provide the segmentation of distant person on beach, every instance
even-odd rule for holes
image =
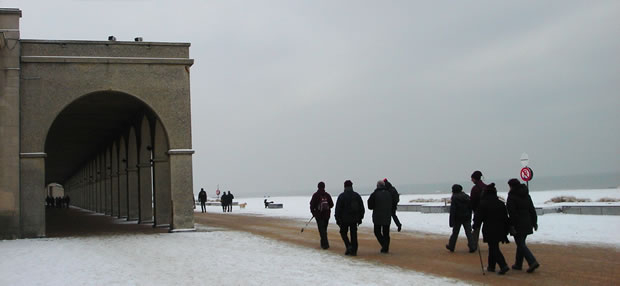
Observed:
[[[517,248],[515,262],[511,268],[515,270],[522,270],[523,258],[527,260],[529,267],[527,270],[528,273],[532,273],[540,266],[536,259],[525,243],[528,234],[533,234],[533,229],[537,231],[537,214],[533,203],[526,185],[520,183],[518,179],[514,178],[507,181],[510,188],[508,195],[506,205],[509,217],[510,225],[510,232],[514,238]]]
[[[395,223],[397,227],[397,231],[400,232],[402,228],[402,224],[400,223],[399,219],[396,214],[397,207],[399,202],[399,194],[398,192],[392,184],[385,177],[384,181],[386,188],[390,193],[392,197],[392,214],[391,216]]]
[[[329,243],[327,233],[327,228],[329,220],[331,213],[331,209],[334,205],[331,195],[325,191],[325,182],[318,182],[318,189],[313,195],[310,202],[310,210],[315,219],[317,223],[318,230],[320,235],[320,244],[322,249],[329,249]]]
[[[227,203],[228,208],[227,210],[228,212],[232,212],[232,207],[234,196],[234,194],[233,196],[229,190],[228,192],[228,205]]]
[[[203,190],[205,189],[201,188],[201,192],[200,190],[198,197],[201,205],[201,211],[202,213],[206,213],[206,209],[207,193]]]
[[[481,171],[477,170],[471,174],[471,180],[474,185],[471,190],[470,195],[471,204],[472,210],[475,214],[477,212],[480,201],[484,191],[487,185],[482,181],[482,175]],[[478,246],[479,237],[480,229],[474,228],[472,233],[474,242],[476,243],[476,250]]]
[[[221,205],[224,213],[225,212],[227,211],[228,196],[225,191],[223,193],[220,199]]]
[[[472,215],[470,197],[462,191],[462,186],[455,183],[452,187],[452,194],[450,207],[449,226],[452,227],[452,234],[449,239],[449,243],[445,246],[450,252],[454,252],[461,226],[463,227],[468,241],[469,252],[471,253],[476,250],[476,242],[473,240],[471,227]]]
[[[377,181],[377,187],[370,196],[367,202],[368,204],[368,208],[374,212],[372,216],[374,227],[374,233],[381,247],[380,253],[388,253],[390,241],[389,230],[392,218],[392,196],[386,188],[384,180]]]
[[[273,201],[269,201],[266,199],[264,199],[264,202],[265,208],[268,208],[269,204],[274,203]]]
[[[335,217],[337,225],[340,227],[340,233],[346,248],[345,255],[356,256],[358,248],[357,233],[357,226],[362,223],[365,211],[361,196],[353,190],[352,183],[350,180],[344,181],[344,191],[338,196],[335,209]],[[350,232],[350,240],[346,233]]]
[[[509,221],[505,204],[497,197],[497,191],[494,183],[490,183],[485,189],[476,213],[474,217],[474,228],[479,228],[482,224],[483,241],[487,243],[489,251],[488,256],[488,265],[487,270],[494,273],[496,264],[500,265],[499,275],[505,274],[509,269],[502,253],[499,247],[499,243],[509,243],[507,235],[509,231]]]

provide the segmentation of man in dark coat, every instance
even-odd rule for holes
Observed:
[[[462,191],[462,186],[457,184],[452,186],[452,193],[449,220],[449,225],[453,230],[446,248],[451,252],[455,252],[454,251],[461,226],[463,226],[468,242],[469,252],[471,253],[476,250],[476,242],[473,240],[471,232],[471,225],[472,213],[470,200],[469,196]]]
[[[227,205],[228,209],[227,210],[228,212],[232,212],[232,207],[234,196],[229,190],[228,192],[228,198]]]
[[[207,195],[203,188],[201,188],[201,192],[200,190],[198,197],[201,205],[201,211],[202,213],[206,213],[206,207]]]
[[[398,192],[392,184],[385,177],[384,181],[386,188],[390,193],[392,197],[392,214],[391,216],[395,223],[397,227],[397,231],[400,232],[402,228],[402,224],[400,223],[399,219],[396,214],[397,207],[399,202],[399,194]]]
[[[497,196],[497,191],[494,183],[490,183],[484,191],[478,210],[475,214],[474,219],[474,228],[479,228],[482,224],[483,241],[487,243],[489,248],[488,261],[488,266],[487,270],[494,273],[496,264],[500,265],[500,270],[498,274],[503,275],[510,269],[507,264],[503,255],[499,247],[500,242],[505,243],[509,242],[507,237],[509,226],[507,211],[505,205]]]
[[[474,185],[470,192],[470,197],[472,210],[474,213],[477,212],[483,192],[487,185],[482,181],[482,175],[481,171],[475,170],[471,176],[471,180]],[[478,245],[480,229],[473,228],[472,237],[476,245],[476,250]]]
[[[327,235],[327,228],[331,214],[331,209],[334,205],[331,195],[325,191],[325,182],[318,182],[318,189],[313,195],[310,202],[310,210],[315,219],[317,223],[318,230],[320,235],[320,244],[322,249],[329,249],[329,243]]]
[[[353,190],[351,180],[344,181],[344,192],[338,196],[335,209],[335,219],[340,228],[340,233],[346,248],[345,256],[346,255],[356,256],[358,248],[357,233],[357,226],[362,223],[365,211],[361,196]],[[347,235],[350,230],[350,241]]]
[[[368,200],[368,208],[373,211],[373,215],[374,233],[381,246],[381,253],[388,253],[389,251],[390,238],[389,233],[389,228],[391,223],[392,207],[392,196],[385,186],[385,182],[381,180],[377,182],[377,187],[373,193],[370,196]]]
[[[537,214],[526,185],[520,183],[518,179],[513,178],[507,182],[510,188],[506,205],[509,216],[511,233],[514,237],[517,248],[515,262],[511,269],[517,270],[521,270],[524,256],[527,261],[529,266],[526,272],[531,273],[540,266],[536,259],[526,244],[526,236],[533,233],[532,229],[537,230]]]
[[[228,196],[225,191],[223,193],[220,199],[223,212],[226,212],[227,210],[228,200]]]

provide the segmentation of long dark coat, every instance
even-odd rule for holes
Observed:
[[[485,192],[481,200],[478,210],[475,214],[474,219],[474,228],[479,228],[482,224],[483,241],[488,243],[493,242],[508,242],[507,236],[509,228],[509,221],[505,204],[497,197],[496,193],[490,192]]]
[[[469,196],[463,192],[459,192],[453,194],[451,198],[450,212],[449,219],[449,226],[452,227],[458,223],[471,223],[472,213],[471,204]]]
[[[535,208],[530,196],[527,187],[523,184],[518,185],[520,186],[514,188],[509,192],[506,205],[509,216],[510,224],[515,229],[517,234],[532,234],[534,226],[537,226],[537,216]]]
[[[393,198],[391,194],[387,189],[383,188],[377,188],[370,196],[367,202],[369,209],[373,210],[373,223],[376,225],[391,225],[392,206]]]
[[[346,187],[343,192],[338,196],[335,209],[335,218],[338,223],[343,224],[350,224],[361,223],[365,213],[365,208],[361,196],[357,192],[353,191],[352,187]],[[354,204],[357,207],[353,207]]]

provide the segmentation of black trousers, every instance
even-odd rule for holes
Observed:
[[[350,224],[341,224],[340,227],[340,233],[346,248],[351,254],[356,254],[358,249],[357,230],[357,225],[356,223],[352,223]],[[348,236],[348,232],[350,232],[350,241]]]
[[[469,221],[458,221],[454,223],[452,235],[450,237],[448,246],[452,249],[455,249],[456,242],[460,231],[461,225],[464,228],[466,236],[468,240],[468,246],[470,250],[474,250],[477,248],[476,243],[473,239],[472,234],[472,230]]]
[[[205,202],[201,202],[203,201],[199,202],[201,203],[201,210],[202,212],[206,212],[206,207]]]
[[[229,205],[228,203],[227,210],[228,212],[232,212],[232,203],[230,203]]]
[[[320,240],[321,248],[326,249],[330,248],[329,247],[329,243],[327,235],[327,228],[329,221],[329,219],[325,220],[325,219],[316,218],[317,225],[320,236]]]
[[[388,252],[389,250],[390,238],[389,233],[389,229],[390,225],[379,225],[375,224],[374,227],[374,233],[378,241],[382,247],[381,250],[383,252]]]
[[[498,241],[496,242],[488,242],[489,251],[488,258],[488,268],[491,269],[495,269],[495,265],[497,264],[502,268],[507,267],[507,264],[503,255],[499,247],[499,243]]]
[[[532,253],[527,246],[525,241],[526,241],[527,234],[519,234],[517,233],[514,237],[515,242],[517,246],[515,261],[515,265],[518,267],[522,267],[523,261],[524,257],[525,258],[530,266],[536,263],[536,259]]]
[[[227,205],[226,204],[222,204],[223,212],[226,212],[227,208]]]

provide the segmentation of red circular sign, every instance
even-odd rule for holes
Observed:
[[[220,195],[220,191],[218,188],[216,191],[216,195],[220,196],[218,195]]]
[[[532,180],[533,176],[533,171],[532,169],[528,167],[521,168],[520,175],[523,181],[527,182],[531,180]]]

